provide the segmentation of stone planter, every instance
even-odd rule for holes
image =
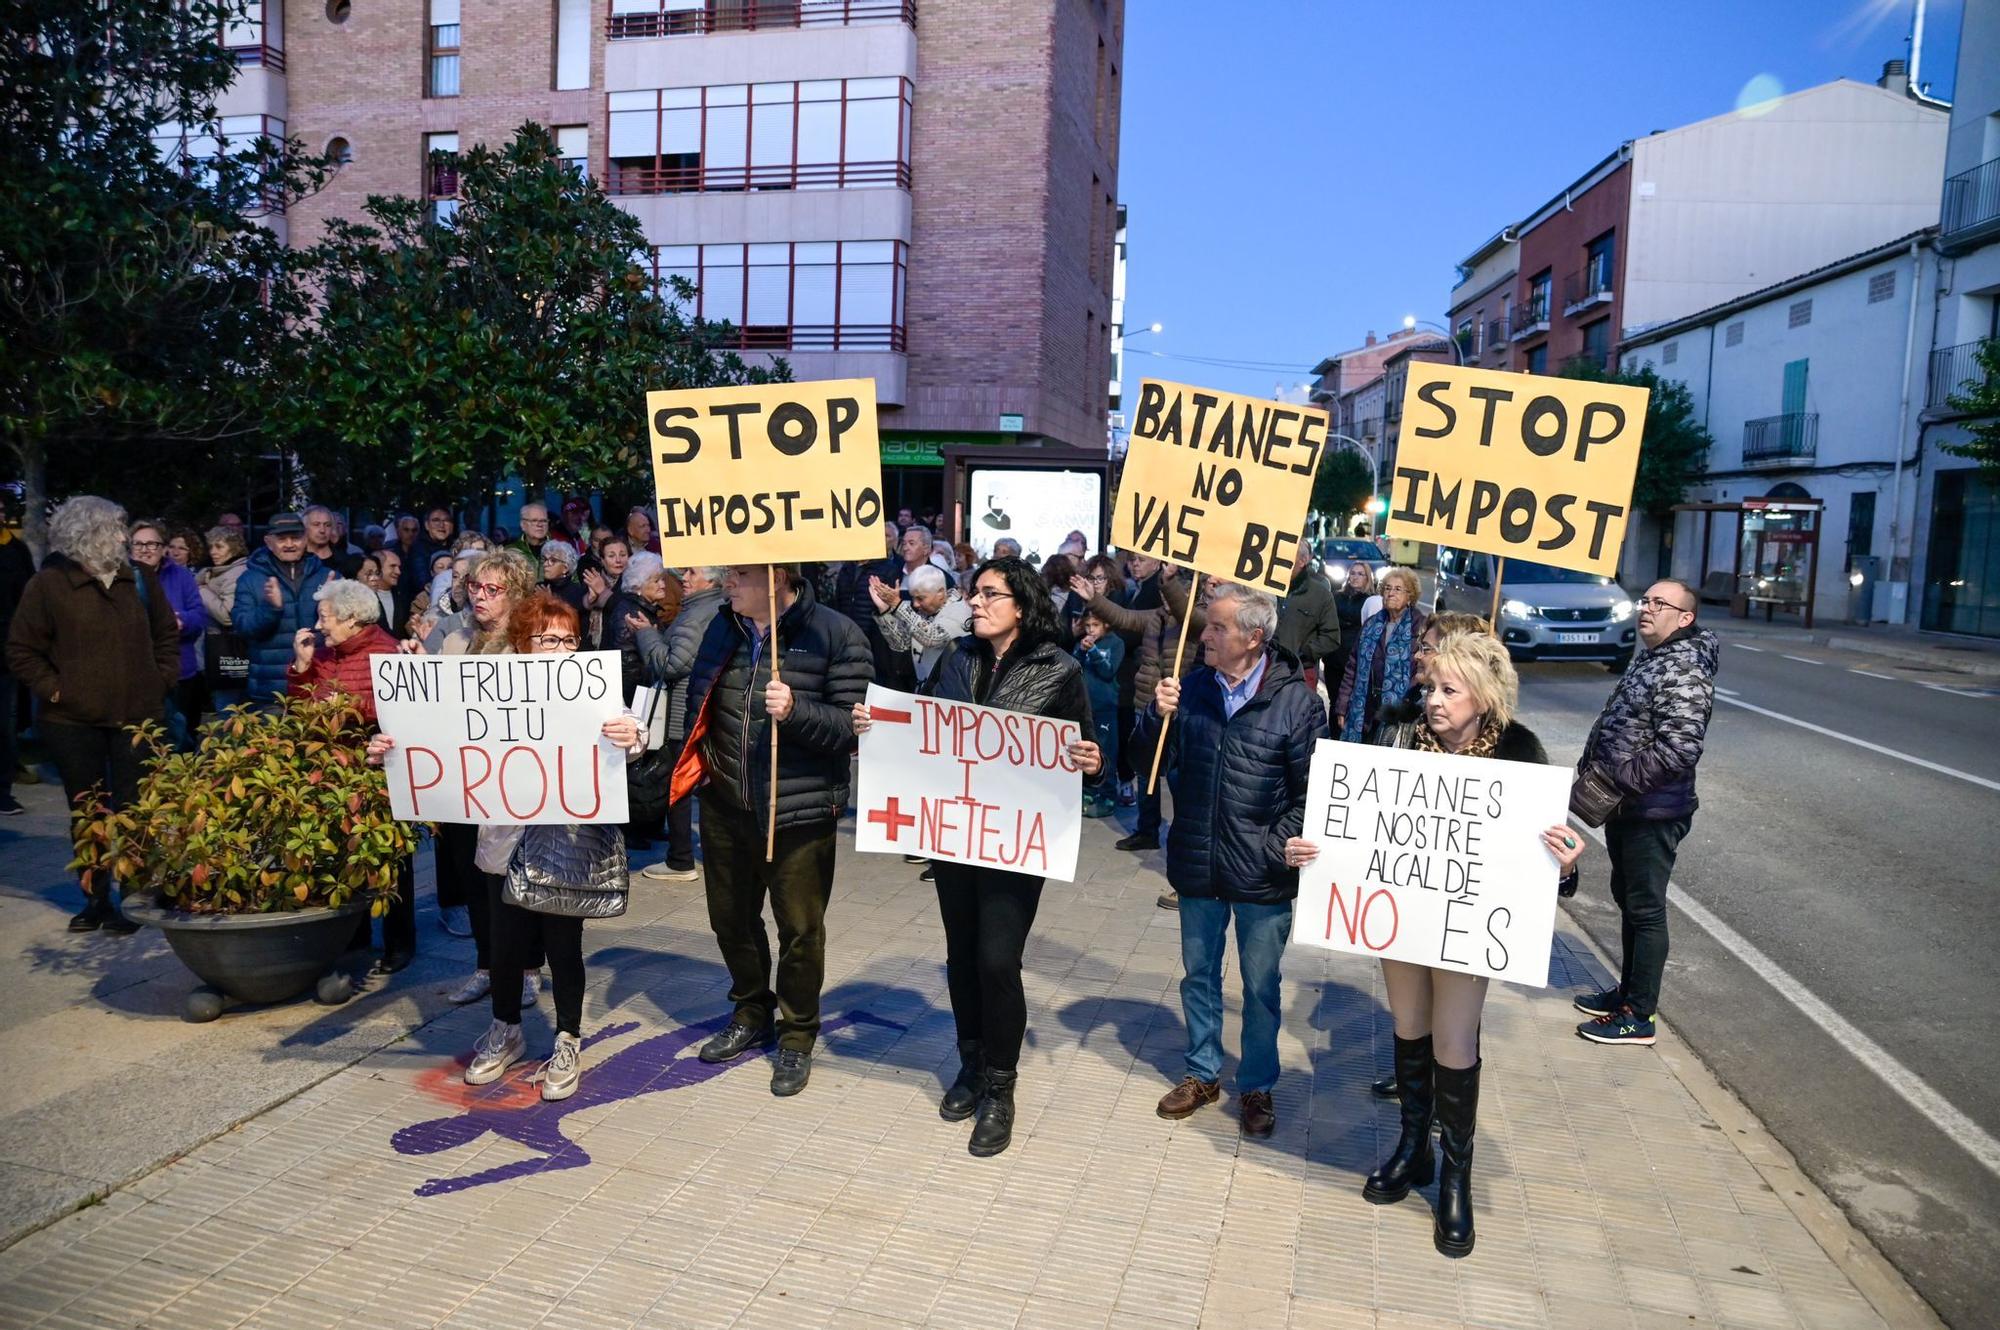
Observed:
[[[369,905],[359,900],[337,908],[312,908],[287,913],[197,914],[130,899],[123,908],[132,920],[161,929],[177,957],[208,987],[190,994],[184,1013],[189,1020],[212,1020],[222,1011],[221,994],[250,1004],[288,1001],[314,988],[348,947]]]

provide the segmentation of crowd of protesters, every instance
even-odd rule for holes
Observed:
[[[1160,1117],[1180,1120],[1221,1099],[1223,960],[1234,927],[1244,1010],[1235,1097],[1244,1133],[1274,1130],[1283,957],[1301,870],[1318,852],[1302,827],[1312,749],[1324,738],[1499,760],[1547,762],[1541,742],[1517,720],[1518,677],[1482,618],[1426,614],[1413,570],[1354,562],[1338,587],[1302,544],[1286,596],[1205,580],[1139,553],[1093,552],[1081,531],[1037,564],[1006,536],[984,551],[944,539],[942,518],[902,510],[883,524],[881,558],[841,564],[668,568],[647,507],[602,521],[588,498],[521,508],[518,533],[466,530],[442,504],[351,533],[342,515],[321,505],[273,515],[257,533],[231,512],[200,533],[79,496],[54,511],[39,572],[11,522],[0,522],[0,813],[18,813],[17,696],[32,694],[34,732],[72,803],[93,789],[114,808],[133,799],[142,771],[124,727],[162,721],[175,747],[196,745],[204,716],[293,697],[350,693],[373,731],[369,655],[618,652],[628,713],[605,724],[604,737],[627,752],[632,819],[626,826],[436,827],[432,833],[439,925],[474,942],[474,966],[450,997],[491,1003],[493,1022],[468,1057],[467,1082],[492,1082],[527,1053],[521,1017],[551,973],[557,1035],[538,1078],[547,1099],[573,1094],[582,1074],[583,922],[623,912],[631,885],[627,855],[664,843],[642,879],[702,884],[710,926],[730,978],[730,1019],[698,1052],[709,1063],[772,1048],[771,1092],[791,1096],[808,1086],[820,1020],[836,850],[869,683],[1074,721],[1085,817],[1135,811],[1119,851],[1161,849],[1182,943],[1185,1073],[1157,1104]],[[1578,764],[1612,857],[1611,891],[1626,918],[1618,986],[1577,999],[1585,1039],[1650,1045],[1666,952],[1665,885],[1689,822],[1718,653],[1686,585],[1663,580],[1637,602],[1642,652],[1622,677]],[[1394,1031],[1394,1074],[1374,1087],[1400,1103],[1400,1138],[1362,1188],[1367,1200],[1388,1204],[1437,1179],[1436,1247],[1454,1257],[1473,1249],[1471,1178],[1486,979],[1384,960]],[[1008,1149],[1028,1011],[1020,972],[1044,882],[1022,874],[913,857],[937,896],[960,1064],[938,1107],[948,1121],[976,1118],[967,1147],[981,1157]],[[381,972],[406,967],[417,947],[414,858],[399,869],[400,898],[383,921]],[[131,932],[102,877],[69,926],[77,931]],[[1582,842],[1560,824],[1539,834],[1572,892]],[[395,739],[374,732],[365,748],[380,763]]]

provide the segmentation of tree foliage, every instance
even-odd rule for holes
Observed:
[[[1684,499],[1688,488],[1702,472],[1714,438],[1700,420],[1687,385],[1677,380],[1663,379],[1649,366],[1635,372],[1608,371],[1593,362],[1578,359],[1563,367],[1562,377],[1646,388],[1650,393],[1632,501],[1634,510],[1663,515]]]
[[[1362,455],[1350,448],[1329,444],[1315,473],[1310,504],[1312,511],[1342,519],[1361,509],[1374,493],[1375,480],[1370,466]]]
[[[1980,376],[1960,384],[1947,400],[1949,409],[1973,418],[1966,428],[1970,437],[1963,441],[1941,443],[1942,450],[1953,455],[1975,459],[1986,476],[2000,480],[2000,338],[1988,338],[1979,345],[1975,361]]]
[[[432,165],[457,172],[456,213],[440,222],[423,200],[371,196],[364,221],[334,221],[310,260],[324,300],[311,336],[300,342],[278,412],[320,494],[383,498],[384,477],[407,477],[416,493],[467,497],[504,475],[519,474],[532,494],[551,484],[588,491],[649,473],[644,393],[788,377],[786,370],[753,368],[719,346],[728,329],[686,315],[691,289],[681,282],[660,293],[639,260],[647,243],[638,222],[559,157],[549,131],[529,123],[502,149],[478,146]]]
[[[216,97],[235,77],[236,63],[217,38],[226,21],[242,13],[242,0],[0,0],[0,252],[0,427],[9,461],[27,487],[28,540],[39,551],[47,497],[87,486],[155,507],[211,479],[235,493],[262,426],[262,385],[273,352],[302,309],[285,248],[262,220],[322,184],[329,167],[296,144],[264,138],[221,144],[213,137]],[[186,139],[160,133],[177,126]]]

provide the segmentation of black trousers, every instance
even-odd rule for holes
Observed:
[[[478,827],[471,825],[441,822],[436,828],[434,846],[439,910],[456,906],[467,908],[475,944],[477,968],[490,970],[492,955],[489,921],[492,901],[498,889],[498,878],[480,871],[475,862]]]
[[[383,951],[385,955],[414,955],[416,949],[415,872],[414,852],[398,865],[397,896],[382,919]],[[351,948],[365,950],[372,945],[374,919],[365,914],[359,922]]]
[[[835,859],[835,823],[827,822],[778,829],[773,862],[765,863],[766,813],[742,811],[712,796],[701,796],[706,898],[710,923],[731,978],[730,998],[738,1021],[757,1029],[774,1020],[780,1046],[810,1052],[821,1025],[820,1000],[824,977],[825,913],[830,898]],[[762,914],[767,896],[777,928],[778,946],[774,980],[772,950]]]
[[[72,830],[94,810],[87,801],[80,810],[78,801],[95,788],[115,811],[135,801],[142,768],[140,753],[133,745],[132,736],[118,727],[78,725],[52,721],[43,716],[36,727],[46,751],[58,769],[72,813]],[[96,893],[99,899],[109,899],[109,877],[100,877]]]
[[[1128,684],[1121,695],[1117,716],[1118,734],[1120,738],[1116,762],[1116,778],[1120,781],[1132,781],[1135,777],[1132,760],[1132,745],[1130,741],[1137,718]]]
[[[494,1019],[518,1025],[522,1018],[522,975],[546,962],[551,975],[557,1030],[579,1036],[585,979],[582,945],[584,919],[523,910],[496,895],[491,914],[494,960],[491,972],[491,1002]]]
[[[959,1041],[980,1040],[987,1064],[1000,1070],[1016,1070],[1025,1034],[1027,1017],[1022,976],[1023,953],[1043,889],[1043,879],[975,866],[936,861],[932,864],[947,950],[947,981]]]
[[[1610,890],[1622,914],[1621,935],[1623,950],[1619,990],[1637,1014],[1649,1017],[1656,1013],[1668,954],[1667,891],[1679,844],[1691,826],[1690,817],[1666,821],[1613,819],[1603,826],[1611,864]]]
[[[19,765],[17,733],[17,699],[20,691],[17,679],[0,667],[0,796],[10,795]]]
[[[1137,787],[1138,814],[1135,832],[1140,835],[1158,835],[1162,825],[1162,793],[1166,784],[1164,771],[1149,794],[1147,787],[1157,748],[1164,738],[1164,732],[1159,719],[1149,707],[1138,713],[1130,744],[1132,766]]]
[[[670,803],[666,816],[667,849],[666,864],[673,869],[690,869],[695,866],[693,824],[694,796],[690,794]],[[678,764],[684,745],[684,739],[671,739],[669,743],[672,764]]]

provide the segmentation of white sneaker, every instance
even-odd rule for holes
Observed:
[[[486,996],[490,991],[490,978],[488,972],[483,970],[476,970],[460,987],[448,994],[448,1000],[459,1005],[469,1004]]]
[[[463,906],[443,907],[439,913],[439,926],[451,936],[463,938],[472,936],[472,932],[468,908]]]
[[[700,868],[673,869],[664,860],[647,866],[641,870],[641,876],[650,880],[668,882],[684,882],[697,880],[700,876]]]
[[[522,982],[521,1003],[524,1008],[537,1006],[540,988],[540,977],[538,972],[531,971],[523,974]]]
[[[553,1053],[541,1071],[541,1098],[545,1101],[563,1100],[574,1094],[580,1080],[580,1041],[577,1036],[560,1031],[556,1036]]]
[[[485,1085],[498,1079],[527,1052],[522,1026],[494,1020],[475,1046],[473,1058],[464,1072],[463,1081],[470,1085]]]

